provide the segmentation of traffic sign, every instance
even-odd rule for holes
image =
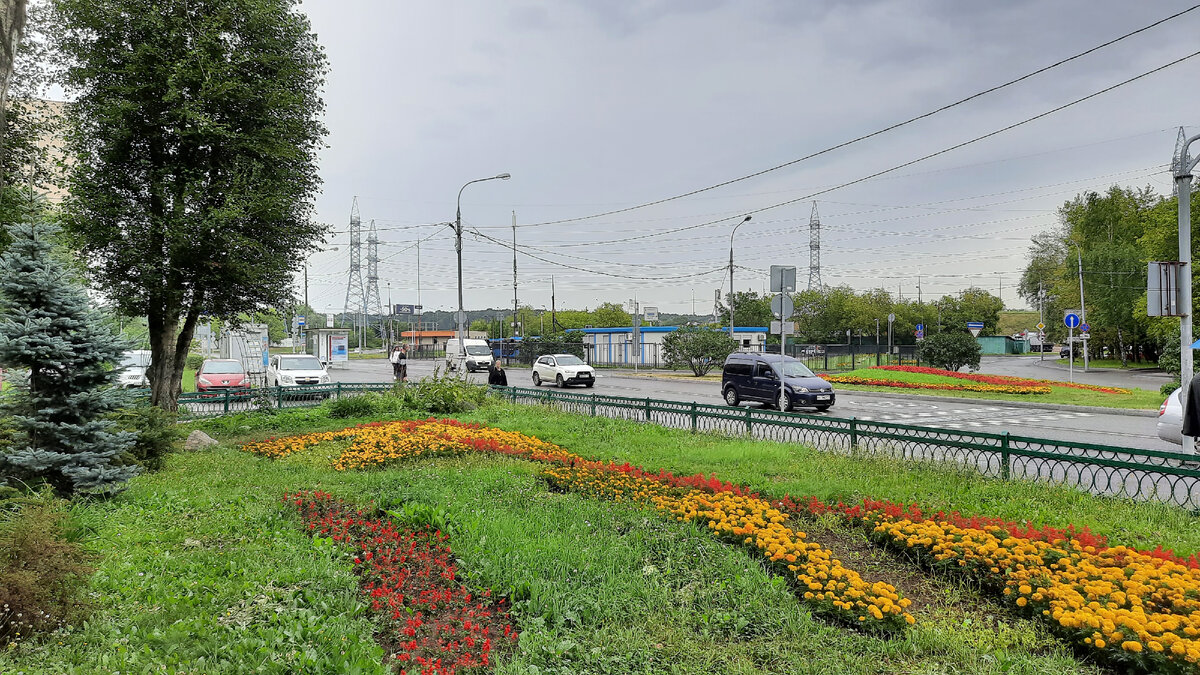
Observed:
[[[1080,317],[1076,314],[1068,312],[1064,317],[1064,325],[1069,328],[1074,328],[1079,327],[1080,323]]]
[[[967,322],[968,329],[974,337],[978,337],[980,333],[984,327],[984,323],[980,322]]]
[[[786,321],[772,320],[770,327],[770,332],[773,334],[791,335],[795,333],[796,323],[791,321]]]
[[[774,296],[771,300],[771,308],[774,315],[782,319],[790,318],[794,312],[794,303],[790,295],[781,294]]]
[[[917,324],[915,328],[915,335],[916,339],[920,340],[924,338],[924,324]]]
[[[306,317],[301,315],[296,317],[297,325],[300,326],[304,326]]]
[[[772,293],[786,293],[795,292],[796,286],[796,267],[790,266],[772,265],[770,268],[770,285]]]
[[[1036,326],[1039,332],[1043,331],[1046,327],[1044,323],[1039,322]]]
[[[1079,327],[1080,331],[1084,333],[1088,333],[1090,330],[1090,326],[1086,323],[1082,323]]]
[[[1082,332],[1078,338],[1080,340],[1087,341],[1090,337],[1089,333],[1084,332],[1083,334]]]
[[[894,322],[896,317],[894,313],[889,313],[888,318],[887,316],[889,324]]]

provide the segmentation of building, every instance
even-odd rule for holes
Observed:
[[[401,343],[410,346],[414,345],[418,349],[444,349],[446,344],[449,339],[456,337],[456,330],[424,330],[416,331],[410,330],[399,333]],[[469,330],[464,332],[465,338],[478,339],[485,339],[489,336],[486,331],[475,331]]]
[[[666,363],[661,350],[662,341],[668,333],[678,330],[678,326],[640,327],[641,345],[633,345],[632,327],[592,328],[582,329],[589,362],[595,365],[639,365],[658,368]],[[742,351],[764,351],[768,327],[745,327],[737,326],[734,330],[742,345]]]

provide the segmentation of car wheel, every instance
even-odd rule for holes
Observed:
[[[532,379],[534,386],[541,386],[541,379],[538,373],[535,371],[532,375]]]
[[[592,388],[594,384],[594,382],[587,382],[585,385],[585,387],[590,388]]]
[[[556,376],[556,385],[560,388],[565,388],[565,382],[563,376],[560,374]]]
[[[830,407],[829,405],[823,405],[819,406],[816,406],[816,411],[820,412],[824,412],[828,410]]]
[[[740,398],[735,388],[731,386],[724,391],[724,401],[730,406],[735,407],[740,403]]]
[[[776,407],[781,411],[787,412],[792,410],[792,405],[793,403],[791,395],[784,391],[783,391],[776,395]]]

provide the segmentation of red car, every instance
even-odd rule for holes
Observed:
[[[208,359],[203,361],[195,376],[195,387],[197,392],[205,393],[229,391],[242,392],[246,391],[251,387],[246,373],[242,365],[239,361],[231,359]]]

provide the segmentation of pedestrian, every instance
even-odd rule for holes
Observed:
[[[407,355],[406,348],[402,345],[401,345],[398,353],[399,375],[401,381],[403,382],[407,381]]]
[[[401,345],[396,345],[389,356],[389,360],[392,365],[394,380],[401,380],[402,375],[401,372],[400,355],[403,349]]]
[[[495,359],[489,367],[488,385],[504,386],[508,386],[506,373],[501,364],[497,361]]]

